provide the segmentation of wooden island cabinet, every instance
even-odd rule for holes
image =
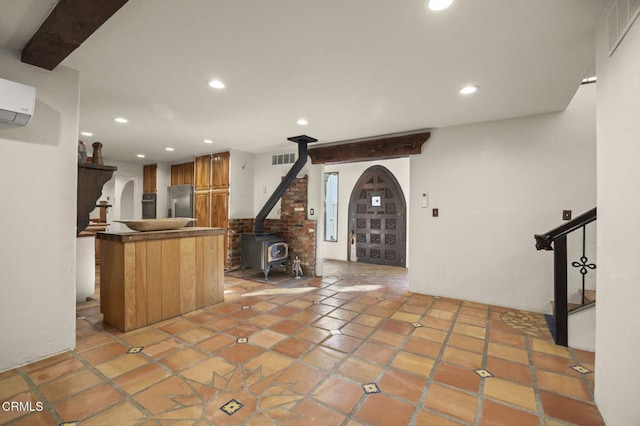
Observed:
[[[194,227],[167,231],[98,233],[97,238],[101,241],[100,304],[105,321],[123,331],[132,330],[224,301],[224,230],[219,228],[206,228]]]

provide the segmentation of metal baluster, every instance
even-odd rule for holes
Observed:
[[[588,263],[588,259],[586,256],[586,224],[582,228],[582,255],[579,262],[574,261],[572,264],[573,267],[580,268],[579,272],[581,273],[582,277],[582,295],[581,304],[585,306],[585,290],[586,274],[588,273],[588,269],[595,269],[596,265],[592,263],[590,264]]]

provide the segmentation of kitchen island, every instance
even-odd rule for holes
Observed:
[[[174,230],[141,232],[101,232],[96,235],[101,242],[100,259],[100,305],[105,321],[123,331],[132,330],[224,301],[224,228],[212,228],[188,227]]]

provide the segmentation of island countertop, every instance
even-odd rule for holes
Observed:
[[[98,232],[96,238],[100,240],[104,240],[120,242],[126,242],[147,241],[168,239],[175,238],[194,237],[201,236],[220,235],[224,234],[224,228],[194,227],[187,227],[173,230],[153,231],[147,231],[143,232],[135,231],[111,232]]]

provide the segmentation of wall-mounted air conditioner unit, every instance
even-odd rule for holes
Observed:
[[[0,122],[5,122],[20,125],[26,125],[32,116],[35,108],[36,93],[36,89],[30,86],[0,78]]]

